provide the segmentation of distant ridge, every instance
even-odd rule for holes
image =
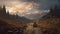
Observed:
[[[0,10],[0,16],[7,19],[12,19],[23,22],[27,23],[25,22],[30,22],[31,20],[24,17],[18,16],[17,14],[15,15],[10,15],[8,11],[6,14],[6,8],[4,4],[2,9],[1,7]]]

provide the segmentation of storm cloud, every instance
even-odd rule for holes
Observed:
[[[7,6],[8,8],[11,11],[10,9],[13,8],[15,12],[15,7],[16,7],[16,11],[19,11],[18,13],[16,12],[19,16],[22,16],[22,15],[28,18],[31,18],[34,19],[36,17],[36,18],[39,18],[42,17],[42,15],[44,15],[48,13],[51,7],[54,8],[55,5],[59,5],[59,3],[60,1],[59,0],[4,0],[2,1],[2,0],[0,0],[0,5],[2,5],[5,4],[5,6]],[[21,12],[19,11],[20,10],[20,6],[23,6],[24,5],[25,6],[26,5],[26,7],[23,7],[23,8],[28,8],[25,12],[25,9],[24,9],[24,12],[22,11],[23,13],[21,14]],[[31,5],[33,5],[33,8],[32,7],[30,7]],[[17,10],[17,7],[19,10]],[[26,4],[24,5],[24,4]],[[34,6],[36,6],[34,7]],[[30,9],[32,9],[30,10]],[[39,16],[39,15],[41,15]],[[15,5],[16,5],[16,6]],[[30,6],[29,6],[30,5]],[[15,6],[15,7],[14,6]],[[28,9],[29,9],[29,10]],[[13,11],[12,12],[13,12]],[[19,12],[20,12],[20,13]],[[31,17],[30,17],[31,16]]]
[[[0,0],[0,4],[4,3],[8,3],[9,5],[9,2],[19,1],[17,2],[21,1],[26,2],[32,2],[32,1],[37,3],[40,4],[39,8],[37,8],[42,10],[45,9],[43,10],[48,9],[51,7],[54,7],[54,5],[59,4],[59,0]]]

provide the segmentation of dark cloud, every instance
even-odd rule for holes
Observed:
[[[4,2],[5,3],[9,4],[9,2],[14,2],[15,1],[16,2],[21,2],[19,1],[26,2],[33,2],[39,4],[38,8],[36,9],[38,12],[39,9],[39,13],[41,10],[49,10],[52,6],[53,9],[55,5],[59,5],[60,4],[60,0],[3,0],[5,1],[0,0],[0,4],[1,6]],[[33,17],[34,19],[35,16],[39,16],[39,17],[36,18],[39,18],[40,17],[40,14],[38,15],[37,14],[35,15],[36,14],[32,15],[31,14],[31,19]],[[32,10],[36,8],[33,8],[30,12],[32,11],[36,11],[34,10]],[[29,18],[30,16],[30,15],[28,16]],[[20,4],[21,3],[19,3],[19,4]],[[43,12],[44,11],[42,11],[42,12]],[[42,14],[42,16],[43,16],[43,15]]]
[[[59,5],[60,0],[19,0],[21,1],[28,2],[32,2],[32,1],[41,5],[39,7],[38,9],[41,10],[47,10],[51,8],[52,7],[53,9],[55,5]]]
[[[7,2],[12,1],[21,1],[28,2],[32,2],[32,1],[43,5],[41,5],[42,8],[40,9],[48,9],[50,7],[56,5],[54,4],[58,4],[58,1],[60,1],[60,0],[5,0],[0,0],[0,4],[4,3],[2,2],[5,1],[9,1]]]

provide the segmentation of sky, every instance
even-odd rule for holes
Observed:
[[[50,12],[49,11],[49,10],[51,7],[54,8],[54,5],[59,4],[58,1],[59,0],[0,0],[0,5],[5,4],[6,8],[6,11],[10,13],[12,15],[16,15],[17,13],[17,15],[26,17],[30,19],[35,19],[40,18]]]

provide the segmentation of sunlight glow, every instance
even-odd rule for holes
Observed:
[[[12,1],[10,2],[5,4],[6,6],[6,12],[9,12],[9,14],[14,15],[18,14],[16,15],[21,16],[23,16],[27,18],[32,19],[40,18],[40,15],[42,18],[42,16],[47,14],[48,12],[49,14],[49,10],[40,10],[39,8],[41,5],[34,2],[25,2],[13,1],[15,2]],[[37,17],[37,15],[38,15],[38,16]]]
[[[19,3],[15,2],[12,2],[12,7],[6,6],[6,10],[9,11],[10,14],[14,15],[18,13],[22,14],[27,12],[35,7],[39,6],[38,5],[38,4],[31,2],[33,3],[29,2],[19,2],[21,3],[17,2]]]

